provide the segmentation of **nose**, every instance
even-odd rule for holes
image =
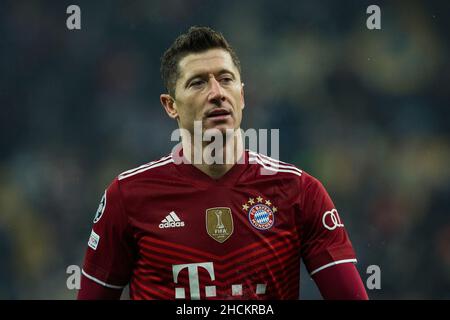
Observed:
[[[213,103],[220,106],[221,102],[225,100],[223,89],[220,84],[215,78],[216,77],[210,77],[210,90],[208,100],[212,103]]]

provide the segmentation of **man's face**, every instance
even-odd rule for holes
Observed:
[[[176,83],[176,95],[173,105],[180,128],[184,128],[193,133],[194,121],[202,121],[202,126],[204,131],[210,129],[215,128],[225,132],[226,129],[236,129],[240,127],[242,116],[242,110],[244,106],[244,100],[243,89],[238,69],[234,64],[229,53],[222,49],[213,49],[200,53],[196,53],[190,54],[179,61],[179,71],[180,75]]]

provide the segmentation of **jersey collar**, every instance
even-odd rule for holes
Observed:
[[[181,177],[189,180],[193,184],[207,186],[225,186],[229,187],[234,186],[240,177],[244,172],[247,168],[249,160],[248,150],[245,150],[241,156],[244,157],[244,161],[241,159],[224,175],[218,179],[215,179],[209,176],[197,168],[186,160],[183,155],[183,151],[182,146],[172,152],[172,157],[174,160],[174,165],[176,169],[181,175]],[[183,163],[177,163],[176,159],[181,160],[181,156],[184,159]]]

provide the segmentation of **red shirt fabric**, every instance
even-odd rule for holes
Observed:
[[[97,211],[83,266],[83,276],[108,288],[119,289],[130,284],[130,299],[299,299],[300,265],[301,258],[312,276],[322,270],[334,265],[356,262],[355,254],[341,218],[325,188],[317,179],[292,165],[246,150],[240,165],[236,164],[221,178],[216,181],[190,164],[178,164],[180,157],[174,154],[120,174],[108,187]]]

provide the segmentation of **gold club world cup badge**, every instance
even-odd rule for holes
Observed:
[[[234,230],[232,214],[231,213],[231,209],[226,207],[219,207],[215,208],[210,208],[206,210],[206,227],[208,235],[218,242],[222,243],[228,239],[232,234]]]
[[[256,198],[250,198],[246,203],[242,205],[242,209],[248,214],[248,218],[253,227],[260,230],[266,230],[271,228],[274,224],[275,219],[275,215],[274,215],[277,211],[277,209],[272,203],[269,199],[265,199],[260,196]]]

